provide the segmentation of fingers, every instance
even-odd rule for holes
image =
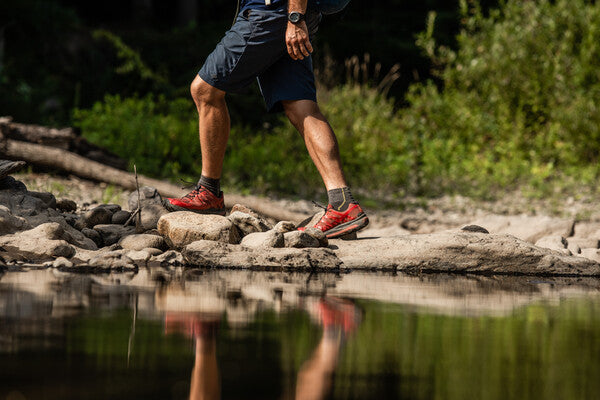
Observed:
[[[296,27],[292,25],[291,27],[288,27],[288,31],[286,37],[286,44],[288,53],[293,60],[302,60],[307,57],[313,52],[313,48],[311,44],[307,33],[302,28],[296,29]]]
[[[313,49],[310,42],[307,38],[306,40],[293,40],[287,42],[287,49],[289,54],[292,59],[297,60],[301,60],[308,56],[312,53]]]

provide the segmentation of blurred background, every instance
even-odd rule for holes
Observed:
[[[515,190],[535,197],[594,194],[599,171],[600,140],[600,4],[587,0],[480,0],[384,0],[373,2],[354,0],[343,13],[325,18],[316,39],[315,64],[319,86],[319,102],[337,133],[349,181],[373,205],[396,204],[407,195],[428,197],[457,193],[484,199],[494,198]],[[3,0],[0,4],[0,115],[11,115],[15,121],[61,127],[74,126],[84,137],[126,158],[145,175],[174,180],[199,177],[200,161],[196,115],[188,85],[234,18],[236,1],[179,0],[175,1],[139,0],[84,2],[69,0]],[[226,159],[224,185],[241,192],[292,197],[312,197],[325,192],[299,136],[283,116],[266,114],[256,83],[243,94],[227,96],[232,118],[232,133]]]

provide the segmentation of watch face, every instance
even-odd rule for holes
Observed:
[[[289,14],[289,18],[288,16],[290,22],[295,23],[299,22],[301,17],[300,18],[300,13],[296,12],[293,12]]]

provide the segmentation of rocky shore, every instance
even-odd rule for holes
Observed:
[[[241,204],[235,205],[226,216],[202,215],[189,212],[169,212],[162,206],[162,199],[156,188],[144,187],[131,193],[126,206],[115,204],[79,204],[67,198],[57,198],[50,192],[28,190],[25,184],[11,176],[24,165],[20,162],[2,161],[0,167],[0,269],[51,268],[68,271],[93,272],[125,271],[154,266],[200,268],[261,269],[284,271],[337,271],[364,270],[461,273],[579,276],[600,276],[600,223],[577,223],[573,220],[553,217],[487,215],[468,221],[458,219],[433,226],[408,217],[397,224],[381,223],[375,215],[371,227],[358,235],[340,240],[329,240],[318,230],[297,231],[299,224],[310,225],[310,217],[303,221],[274,221]]]

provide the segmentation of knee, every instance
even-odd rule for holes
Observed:
[[[314,117],[320,119],[324,118],[321,113],[317,103],[313,101],[307,100],[298,100],[294,101],[283,101],[283,107],[286,115],[290,121],[294,126],[298,127],[302,125],[304,120],[309,117]]]
[[[198,107],[203,104],[214,104],[218,102],[223,100],[225,93],[207,83],[198,76],[194,80],[191,84],[190,89],[191,94],[194,101]]]

